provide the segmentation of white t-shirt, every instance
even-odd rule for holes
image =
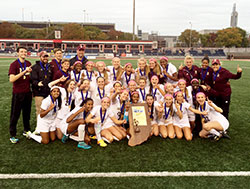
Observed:
[[[127,88],[128,86],[128,82],[131,80],[135,80],[135,74],[133,73],[130,74],[130,76],[127,76],[126,72],[124,72],[121,77],[121,81],[123,85],[123,86]]]
[[[104,89],[99,89],[98,87],[91,85],[90,84],[90,88],[89,90],[91,93],[91,98],[92,98],[94,102],[94,106],[99,105],[101,105],[101,99],[104,97],[109,96],[110,92],[110,88],[107,86],[104,87]]]
[[[177,69],[176,68],[173,64],[169,62],[167,65],[167,69],[166,67],[167,71],[167,73],[171,76],[173,76],[174,73],[177,73]],[[167,82],[172,84],[176,84],[178,82],[173,80],[172,80],[169,78],[167,78]],[[161,71],[163,74],[163,69],[160,65]]]
[[[139,79],[142,75],[143,76],[147,79],[146,82],[146,86],[149,86],[150,84],[148,77],[146,74],[146,72],[142,71],[140,72],[139,68],[136,68],[135,72],[135,76],[138,77],[139,75]],[[138,72],[139,69],[139,74]]]
[[[151,90],[153,91],[150,93],[150,88],[148,88],[148,93],[146,94],[151,94],[154,98],[155,101],[159,102],[164,100],[164,98],[160,91],[156,88]],[[164,86],[161,84],[159,84],[161,90],[164,91]]]
[[[54,111],[54,108],[45,116],[41,119],[54,120],[56,117],[59,109],[58,105],[58,101],[57,99],[54,103],[56,104],[56,108],[55,110],[57,111]],[[51,98],[50,95],[49,96],[42,100],[41,109],[46,110],[49,108],[52,103],[53,103]]]
[[[112,84],[116,81],[115,78],[117,78],[117,74],[118,70],[116,70],[115,71],[114,66],[107,66],[107,68],[111,71],[107,72],[110,74],[108,74],[109,76],[109,80],[111,84],[112,82]],[[115,76],[114,78],[114,74],[115,72]]]
[[[81,79],[81,76],[83,72],[83,70],[82,70],[77,74],[74,73],[74,71],[73,69],[70,73],[71,77],[71,79],[75,80],[77,83],[80,83]]]
[[[101,105],[98,105],[94,107],[91,111],[92,112],[90,112],[93,117],[100,117],[100,120],[101,118],[100,113]],[[107,122],[108,118],[114,117],[115,116],[114,114],[110,109],[109,107],[106,111],[105,117],[103,119],[103,124],[105,124]],[[100,121],[101,124],[101,120]]]
[[[74,99],[74,94],[73,96],[74,90],[72,93],[68,93],[68,102],[67,100],[67,96],[66,89],[61,87],[59,87],[61,94],[62,103],[61,108],[58,112],[57,117],[57,118],[62,119],[69,113],[71,108],[72,102]]]
[[[181,126],[190,126],[188,117],[188,113],[189,107],[192,105],[188,104],[190,103],[184,102],[179,106],[181,106],[180,109],[181,111],[183,116],[182,119],[180,119],[176,112],[177,112],[177,109],[174,104],[173,108],[174,114],[173,119],[174,125]]]
[[[90,98],[91,96],[91,92],[89,91],[85,92],[81,91],[79,91],[79,88],[76,88],[76,90],[74,92],[75,106],[80,106],[80,105],[84,99],[85,100],[86,98]]]
[[[116,100],[111,101],[110,109],[113,113],[116,118],[119,119],[119,117],[121,113],[121,109],[123,106],[123,110],[125,113],[125,104],[126,103],[125,101],[124,105],[120,103],[119,96],[118,96],[114,99]]]
[[[98,85],[96,84],[96,80],[97,76],[96,78],[94,71],[90,72],[86,71],[88,70],[83,70],[84,75],[84,79],[86,79],[90,80],[90,84],[92,85],[96,85],[94,86]]]
[[[229,127],[229,123],[227,119],[220,113],[218,112],[205,101],[205,110],[204,110],[204,106],[202,110],[200,105],[199,108],[199,110],[202,111],[205,111],[209,114],[205,117],[209,117],[207,118],[211,121],[218,121],[224,129],[225,130]]]
[[[139,92],[139,103],[142,103],[144,101],[145,103],[146,99],[146,95],[147,95],[149,91],[149,87],[146,86],[144,89],[140,89],[136,90]],[[144,96],[144,100],[143,98]]]

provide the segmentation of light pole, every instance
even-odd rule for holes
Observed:
[[[192,43],[192,24],[193,23],[189,22],[190,26],[190,44],[189,45],[191,49]]]
[[[133,40],[135,40],[135,0],[133,0]]]

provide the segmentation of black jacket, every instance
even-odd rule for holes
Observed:
[[[48,86],[48,82],[49,84],[52,80],[52,73],[50,64],[48,62],[48,66],[47,77],[45,76],[45,72],[40,65],[40,61],[36,61],[36,63],[33,67],[32,65],[31,80],[33,96],[41,96],[45,98],[46,97],[50,94],[50,89]],[[41,80],[43,84],[43,86],[39,87],[38,84]]]
[[[76,54],[76,56],[70,59],[70,66],[72,66],[77,60],[78,62],[77,56]],[[85,67],[85,65],[88,60],[85,56],[84,56],[81,62],[83,63],[82,66],[83,69],[87,69]]]

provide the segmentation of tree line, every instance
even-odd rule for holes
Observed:
[[[55,37],[55,31],[59,29],[60,31],[61,29],[61,38],[63,39],[74,40],[132,40],[134,36],[130,33],[123,32],[115,30],[110,30],[110,31],[106,33],[102,32],[99,28],[92,26],[83,26],[79,24],[73,23],[66,24],[59,28],[58,26],[51,26],[41,29],[33,29],[25,28],[17,24],[13,24],[6,22],[4,22],[0,24],[0,38],[6,38],[29,39],[54,39]]]
[[[238,28],[228,28],[220,30],[215,33],[201,34],[195,30],[185,29],[187,30],[183,31],[179,37],[179,41],[182,42],[177,45],[179,46],[183,46],[190,47],[199,47],[197,46],[206,47],[249,47],[250,45],[250,40],[247,35],[246,31],[242,29],[237,27]]]

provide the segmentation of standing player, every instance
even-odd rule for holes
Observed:
[[[167,82],[172,84],[176,84],[178,80],[178,75],[176,67],[172,64],[168,62],[168,58],[164,56],[160,58],[160,62],[161,70],[163,74],[164,78],[163,76],[163,83],[167,83]]]
[[[187,81],[186,86],[190,86],[191,84],[190,85],[191,80],[195,78],[199,79],[200,77],[200,68],[199,68],[195,65],[193,65],[194,61],[193,57],[191,56],[186,56],[184,60],[184,62],[186,66],[184,67],[183,68],[182,63],[180,67],[179,66],[178,77],[179,79],[183,79]]]
[[[54,54],[55,58],[53,59],[52,60],[50,63],[52,71],[52,75],[54,78],[55,73],[59,70],[61,69],[61,61],[62,63],[63,54],[62,50],[58,48],[55,48],[54,50]]]
[[[33,96],[35,97],[36,115],[37,116],[39,115],[41,106],[42,100],[48,96],[50,92],[50,89],[48,85],[52,80],[52,73],[50,65],[48,62],[48,58],[49,56],[46,51],[42,51],[40,54],[40,61],[37,61],[35,65],[32,67],[32,71],[30,76],[31,78],[32,88]]]
[[[24,130],[24,136],[30,129],[30,116],[31,110],[32,94],[30,88],[30,72],[32,71],[31,64],[29,61],[25,60],[27,55],[27,49],[24,47],[18,47],[17,49],[18,59],[13,62],[10,66],[8,76],[9,74],[9,80],[12,84],[13,82],[12,102],[11,106],[10,123],[10,129],[9,127],[10,135],[10,140],[12,143],[16,143],[19,141],[16,137],[16,128],[17,124],[21,111],[22,111]]]

